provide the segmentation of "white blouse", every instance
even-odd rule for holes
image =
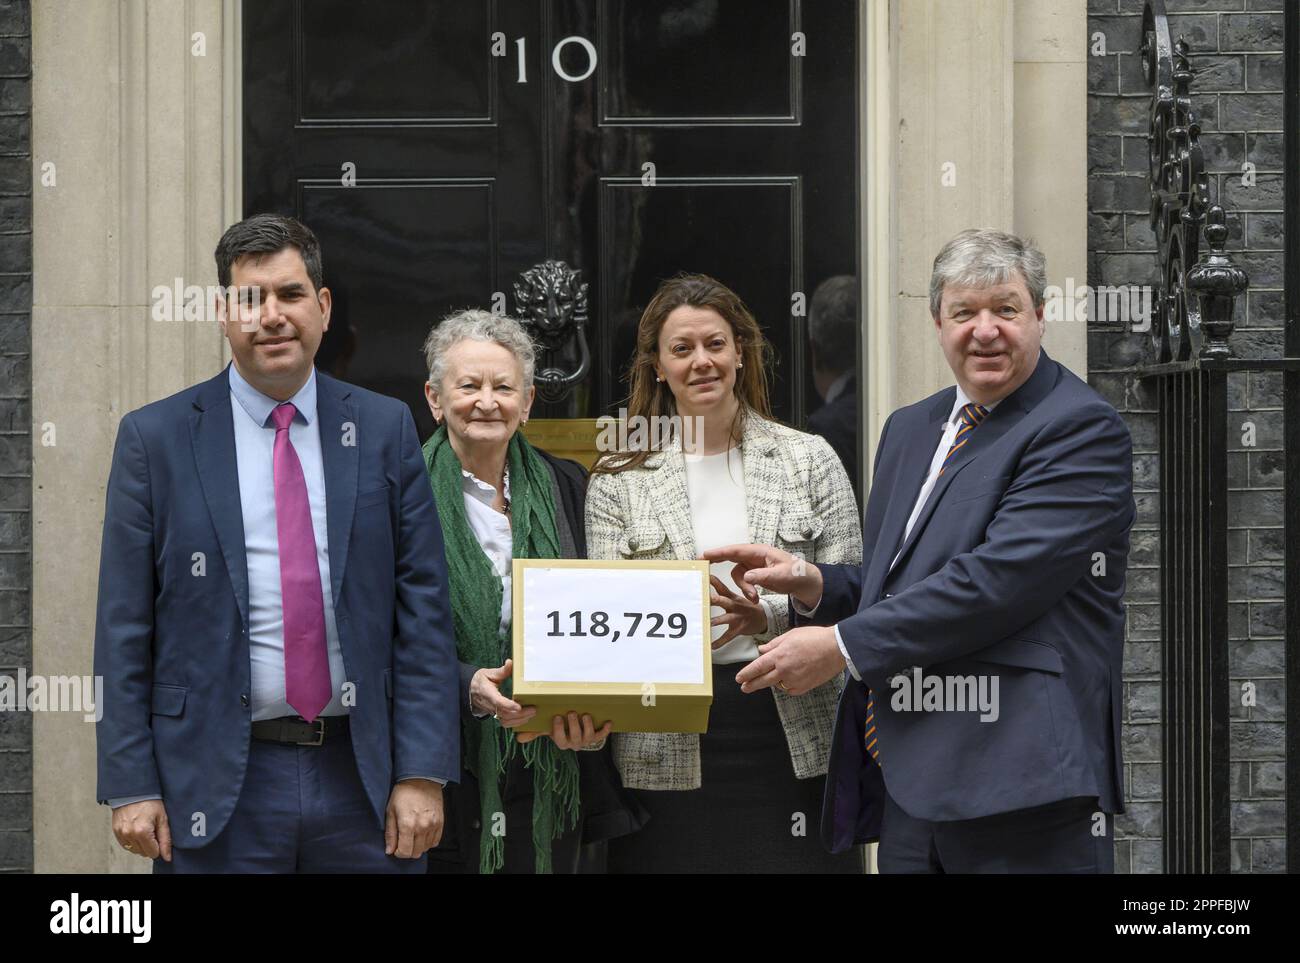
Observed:
[[[697,550],[701,551],[730,544],[744,544],[751,541],[746,509],[742,453],[738,446],[713,455],[683,455],[690,509]],[[724,646],[711,652],[713,664],[731,664],[751,661],[759,656],[756,642],[749,635],[739,635]],[[732,562],[721,562],[710,565],[710,571],[737,595],[742,594],[731,577]],[[712,637],[714,641],[727,631],[729,625],[713,626]],[[712,617],[723,614],[724,610],[715,606],[710,609]]]
[[[462,487],[467,520],[474,535],[496,574],[500,577],[503,589],[499,627],[502,633],[508,633],[512,619],[512,561],[513,545],[509,516],[495,509],[492,504],[497,489],[462,468]],[[503,494],[508,505],[510,497],[508,470],[504,473]]]

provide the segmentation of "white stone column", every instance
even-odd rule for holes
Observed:
[[[211,253],[223,229],[238,213],[238,0],[189,0],[150,4],[140,0],[43,0],[33,5],[33,160],[34,194],[33,421],[54,423],[57,443],[33,449],[33,671],[46,675],[89,675],[92,671],[93,634],[105,486],[118,422],[125,412],[215,373],[223,363],[223,340],[215,323],[151,320],[151,292],[156,285],[216,283]],[[123,853],[111,838],[109,809],[95,804],[95,730],[76,713],[37,713],[33,737],[35,864],[37,872],[148,871],[147,861]]]
[[[973,0],[956,4],[935,0],[905,0],[900,5],[897,102],[896,245],[898,260],[897,323],[893,358],[894,408],[915,401],[952,382],[952,376],[940,349],[929,310],[928,287],[933,259],[942,243],[962,229],[976,226],[1008,230],[1013,228],[1014,108],[1012,73],[1012,5],[1010,0]]]
[[[868,466],[885,419],[894,409],[916,401],[954,382],[937,342],[928,302],[928,283],[934,257],[944,242],[965,227],[988,227],[1033,236],[1048,258],[1049,283],[1063,285],[1068,276],[1081,285],[1086,277],[1086,8],[1075,0],[864,0],[863,15],[868,21],[863,68],[874,88],[865,91],[864,285],[865,457]],[[1081,375],[1086,375],[1086,332],[1084,324],[1063,323],[1048,327],[1046,349]],[[880,83],[886,75],[894,80],[888,103],[881,103]],[[888,29],[879,21],[888,2]],[[888,158],[889,171],[878,170]]]
[[[1066,290],[1068,281],[1077,289],[1087,283],[1087,127],[1086,8],[1075,0],[1016,0],[1014,19],[1015,174],[1013,231],[1034,239],[1047,258],[1048,284]],[[1086,380],[1086,321],[1065,320],[1048,322],[1042,343],[1051,356]]]

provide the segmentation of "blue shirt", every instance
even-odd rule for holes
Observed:
[[[281,403],[250,386],[233,364],[229,367],[235,444],[248,575],[249,637],[251,668],[251,705],[253,721],[298,715],[285,697],[283,620],[273,464],[275,429],[270,413]],[[308,493],[324,607],[325,632],[333,696],[320,715],[346,715],[340,692],[346,679],[332,596],[328,550],[326,494],[316,399],[316,377],[314,367],[302,388],[288,400],[297,410],[289,429],[290,440],[300,462]]]

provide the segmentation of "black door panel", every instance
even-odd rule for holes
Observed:
[[[297,214],[318,233],[337,310],[320,357],[322,368],[410,403],[423,435],[433,427],[423,400],[421,343],[435,319],[456,308],[501,303],[513,313],[512,283],[520,272],[550,257],[582,270],[589,287],[592,374],[568,399],[534,409],[538,417],[593,417],[618,408],[639,311],[661,279],[682,270],[714,274],[749,302],[777,353],[772,403],[779,418],[800,426],[820,403],[810,372],[807,323],[791,306],[829,276],[857,273],[857,0],[396,0],[358,4],[343,0],[262,0],[244,5],[244,204],[246,214],[269,210]]]

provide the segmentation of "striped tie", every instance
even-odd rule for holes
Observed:
[[[872,692],[869,688],[868,693],[867,713],[865,725],[866,729],[865,736],[866,749],[879,766],[879,755],[878,740],[874,723],[874,700]]]
[[[956,452],[968,442],[970,433],[984,420],[988,413],[988,409],[981,405],[971,403],[963,406],[960,412],[960,418],[961,426],[955,435],[954,440],[946,455],[938,474],[941,476]]]

